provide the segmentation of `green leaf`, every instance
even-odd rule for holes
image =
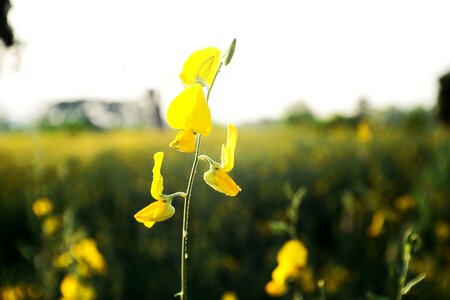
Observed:
[[[289,226],[286,222],[280,221],[272,221],[268,223],[269,228],[275,233],[284,233],[289,232]]]
[[[223,56],[222,58],[225,66],[229,64],[230,63],[235,51],[236,45],[236,39],[233,39],[233,40],[230,46]]]
[[[421,273],[414,278],[409,281],[402,289],[402,295],[403,295],[407,294],[412,287],[421,281],[426,277],[426,273]]]

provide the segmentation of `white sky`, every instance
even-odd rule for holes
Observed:
[[[45,103],[62,99],[101,98],[115,100],[138,99],[149,88],[160,89],[164,111],[168,104],[182,89],[178,76],[184,61],[192,51],[210,46],[226,49],[233,38],[237,38],[236,54],[230,65],[222,69],[212,92],[210,103],[213,119],[219,122],[240,122],[281,116],[292,102],[303,100],[317,114],[324,116],[337,112],[352,113],[359,99],[364,96],[374,107],[383,108],[393,104],[402,107],[409,107],[420,104],[430,107],[434,104],[437,90],[437,77],[450,70],[450,0],[404,1],[386,0],[302,1],[226,0],[222,1],[202,0],[157,1],[149,0],[12,0],[13,6],[9,18],[17,36],[25,45],[20,70],[14,71],[4,65],[0,77],[0,110],[12,120],[23,121],[43,110]]]

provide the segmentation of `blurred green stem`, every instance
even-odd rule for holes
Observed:
[[[396,300],[401,300],[404,293],[404,290],[406,282],[409,265],[409,263],[411,259],[411,248],[413,243],[416,238],[416,236],[412,234],[412,230],[407,230],[404,235],[403,237],[403,241],[402,245],[403,249],[402,254],[402,268],[399,279],[398,284],[397,293],[395,299]]]

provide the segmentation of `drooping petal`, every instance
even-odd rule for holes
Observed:
[[[204,93],[200,84],[194,84],[183,91],[172,101],[168,108],[166,118],[169,125],[175,129],[182,129],[187,130],[204,135],[208,135],[212,128],[212,124],[210,110],[205,98]]]
[[[169,145],[172,148],[181,152],[185,152],[187,153],[194,152],[195,148],[195,136],[193,132],[188,130],[182,130],[180,131],[179,131],[175,138]]]
[[[223,193],[228,196],[236,196],[241,189],[233,180],[228,174],[219,169],[214,169],[212,166],[208,171],[204,173],[204,179],[207,184],[217,191]]]
[[[238,134],[237,129],[234,125],[230,124],[228,124],[227,133],[227,140],[225,145],[222,145],[221,160],[221,168],[224,172],[228,172],[232,170],[234,166],[234,157],[237,140]]]
[[[209,47],[204,49],[193,52],[186,61],[181,72],[180,77],[181,81],[187,85],[201,82],[206,83],[209,87],[212,82],[217,71],[220,60],[220,55],[221,51],[218,49],[213,47]]]
[[[164,155],[164,153],[162,152],[158,152],[154,154],[154,166],[152,171],[153,173],[153,179],[151,185],[151,195],[154,199],[159,200],[160,200],[163,193],[163,178],[161,174],[161,167]]]
[[[175,212],[175,208],[171,204],[171,202],[160,201],[156,201],[142,209],[134,215],[135,219],[139,222],[144,224],[146,227],[151,228],[155,222],[160,222],[165,220],[173,216]]]

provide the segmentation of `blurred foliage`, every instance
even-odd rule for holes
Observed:
[[[273,220],[284,220],[290,201],[285,192],[285,184],[308,189],[299,206],[296,232],[308,251],[308,264],[299,280],[304,299],[319,299],[320,295],[326,294],[326,299],[365,299],[369,293],[394,297],[396,290],[396,276],[403,232],[412,227],[421,237],[421,246],[414,252],[410,267],[410,278],[425,272],[427,277],[409,292],[408,299],[450,299],[450,153],[450,133],[425,121],[421,112],[417,112],[417,118],[394,127],[369,119],[335,124],[319,122],[308,125],[293,123],[240,127],[233,177],[243,190],[237,197],[229,198],[213,191],[199,177],[208,166],[200,164],[191,205],[188,279],[188,292],[191,299],[220,299],[228,295],[241,299],[269,299],[263,289],[276,265],[276,254],[288,237],[274,234],[270,225]],[[30,298],[37,285],[42,284],[41,274],[52,267],[40,264],[39,258],[47,252],[56,251],[42,240],[41,228],[32,208],[33,201],[46,196],[53,201],[53,214],[63,216],[69,211],[75,227],[82,228],[85,235],[95,240],[108,266],[105,273],[95,278],[93,285],[99,299],[171,299],[179,286],[179,270],[182,212],[182,201],[175,201],[176,216],[149,230],[134,221],[133,214],[151,201],[149,193],[154,152],[167,148],[163,169],[165,190],[170,191],[184,190],[188,178],[192,156],[176,153],[167,146],[174,135],[173,131],[137,130],[100,132],[6,132],[0,134],[0,291]],[[223,143],[227,131],[223,128],[215,128],[212,134],[203,140],[203,150],[216,159],[220,158],[219,146]],[[59,290],[50,295],[34,294],[37,299],[60,299]]]

